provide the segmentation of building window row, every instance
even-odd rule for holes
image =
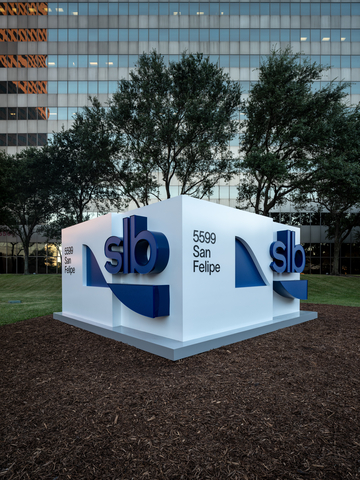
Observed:
[[[48,15],[48,2],[14,2],[6,3],[0,2],[0,15],[23,15],[27,16],[40,15]]]
[[[88,68],[126,68],[133,67],[138,59],[138,55],[127,55],[49,55],[47,58],[47,66],[50,68],[75,68],[79,67]],[[260,62],[266,60],[267,55],[252,55],[244,54],[234,55],[208,55],[211,62],[225,67],[256,68],[260,67]],[[335,68],[360,68],[360,55],[310,55],[302,57],[318,64],[329,65]],[[169,62],[178,62],[181,55],[163,55],[165,64],[169,65]]]
[[[49,117],[49,109],[46,107],[0,107],[0,120],[47,120]]]
[[[46,274],[47,273],[61,273],[61,251],[57,245],[49,243],[34,242],[29,245],[29,269],[30,273]],[[24,272],[24,253],[22,244],[15,241],[13,237],[4,235],[1,231],[2,239],[0,243],[0,274],[4,273],[23,274]]]
[[[118,41],[122,42],[135,41],[195,41],[212,42],[246,41],[257,42],[261,41],[270,42],[304,42],[308,41],[317,42],[360,42],[360,29],[308,29],[266,28],[174,28],[129,28],[112,29],[82,28],[77,29],[48,29],[48,33],[47,40],[57,42],[75,42],[82,41],[86,42],[93,41],[99,42]],[[0,42],[1,40],[1,29],[0,31]]]
[[[6,3],[0,2],[0,15],[24,15],[28,16],[35,15],[88,15],[92,16],[103,15],[197,15],[284,15],[344,16],[360,15],[360,5],[356,3],[287,3],[270,3],[266,2],[242,3],[216,2],[212,3],[204,2],[197,3],[179,2],[159,3],[155,2],[123,3],[69,3],[63,2],[55,3],[35,2],[27,3],[23,2],[19,3],[14,2]]]
[[[231,41],[272,42],[304,42],[308,41],[317,42],[360,42],[360,29],[313,29],[241,28],[167,28],[115,29],[75,28],[73,29],[0,29],[0,42],[44,42],[48,41],[61,42],[89,42],[94,41],[99,42],[118,41],[122,42],[135,41],[193,41],[208,42],[214,41],[227,42]]]
[[[271,212],[270,216],[275,222],[282,223],[295,226],[325,226],[329,225],[330,218],[328,213],[324,212],[320,212],[314,211],[316,212]],[[360,257],[360,244],[359,242],[357,252],[359,253],[356,255]]]
[[[47,92],[49,94],[88,94],[92,95],[103,94],[113,94],[117,89],[118,85],[118,81],[48,81]],[[360,94],[360,82],[352,82],[350,87],[345,90],[346,93],[351,94]],[[241,81],[240,84],[244,93],[248,92],[250,88],[250,84],[255,82],[245,81]],[[314,91],[329,84],[328,82],[315,82],[313,86]],[[220,57],[228,61],[227,55],[225,55]],[[222,66],[226,67],[230,66],[227,64]],[[52,111],[52,107],[48,108]]]
[[[205,2],[193,3],[186,2],[180,3],[176,2],[160,3],[155,2],[123,3],[73,3],[57,2],[59,3],[48,3],[48,14],[51,15],[317,15],[347,16],[354,15],[360,15],[360,5],[357,3],[302,3],[298,2],[290,3],[286,2],[282,3],[257,2],[251,3],[241,3],[217,2],[211,3]]]
[[[87,68],[104,68],[133,67],[138,59],[138,55],[0,55],[0,68],[76,68],[80,67]],[[306,55],[301,58],[308,58],[313,62],[337,68],[360,68],[360,55]],[[255,68],[259,67],[261,59],[265,59],[267,55],[251,55],[242,54],[238,55],[229,55],[229,66],[245,68]],[[168,64],[170,61],[177,62],[180,56],[176,55],[163,55],[165,63]],[[210,55],[210,60],[214,63],[219,63],[223,55]]]
[[[47,94],[47,81],[0,81],[0,94]]]
[[[0,93],[5,94],[8,87],[7,93],[17,94],[21,93],[70,94],[84,94],[89,95],[108,94],[112,94],[116,92],[118,87],[118,81],[88,81],[55,81],[33,82],[0,82]],[[69,110],[64,107],[33,107],[8,107],[0,108],[0,120],[8,120],[59,119],[64,120],[71,119],[75,107],[69,107]],[[360,82],[351,82],[351,84],[345,91],[349,94],[360,94]],[[220,66],[225,68],[232,67],[230,55],[222,55],[220,58]],[[36,91],[23,92],[23,88],[28,88],[22,84],[31,83],[39,84]],[[249,91],[252,82],[248,81],[241,81],[240,84],[244,93]],[[329,82],[315,82],[312,89],[315,91],[322,87],[326,86]],[[57,116],[58,112],[62,112],[56,119],[51,116]],[[9,91],[9,84],[11,89]]]
[[[0,146],[28,147],[32,147],[43,146],[47,143],[47,133],[10,133],[8,134],[0,133]]]
[[[47,68],[47,55],[0,55],[0,68]]]
[[[39,29],[16,28],[12,29],[0,29],[0,42],[45,42],[48,40],[47,35],[47,29]]]

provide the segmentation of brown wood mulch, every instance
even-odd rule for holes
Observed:
[[[302,309],[319,311],[319,319],[175,362],[170,361],[59,322],[48,316],[0,327],[1,378],[0,457],[0,479],[208,479],[360,479],[360,308],[306,304]]]

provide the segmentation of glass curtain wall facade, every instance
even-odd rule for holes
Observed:
[[[201,52],[220,65],[236,81],[240,81],[245,92],[258,77],[257,67],[275,45],[282,48],[291,45],[294,52],[299,52],[317,62],[331,66],[321,80],[326,83],[331,79],[353,82],[348,91],[352,104],[360,102],[360,2],[266,1],[238,1],[182,2],[163,1],[153,2],[102,2],[0,2],[0,147],[12,154],[27,146],[40,146],[45,144],[51,133],[70,126],[72,115],[87,103],[89,95],[96,95],[102,103],[116,90],[118,78],[127,78],[139,55],[154,49],[164,55],[166,61],[177,60],[182,52]],[[326,244],[325,229],[314,215],[314,223],[302,227],[302,240],[307,246],[309,255],[308,270],[314,273],[328,273],[328,257],[322,253],[321,246]],[[208,200],[234,207],[236,203],[238,178],[228,183],[220,183]],[[356,246],[344,251],[344,273],[360,273]],[[297,224],[300,214],[288,205],[274,212],[274,216]],[[179,192],[175,182],[171,189],[174,196]],[[355,245],[354,235],[347,245]],[[232,149],[237,152],[237,143],[233,142]],[[301,218],[306,219],[308,214],[304,213]]]

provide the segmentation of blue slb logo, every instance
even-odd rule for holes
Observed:
[[[280,274],[285,273],[300,273],[304,270],[305,264],[305,252],[303,248],[300,244],[295,244],[295,232],[289,230],[277,231],[277,241],[273,242],[270,247],[270,254],[274,261],[270,265],[271,269],[275,272]],[[307,299],[308,284],[306,280],[281,280],[279,281],[273,281],[273,287],[275,292],[284,297],[289,298]]]
[[[279,274],[286,273],[301,273],[305,266],[305,253],[303,248],[300,244],[295,244],[295,232],[289,230],[277,231],[277,241],[273,242],[270,247],[270,254],[273,260],[269,267],[275,272]],[[254,287],[259,287],[268,285],[266,278],[250,246],[240,237],[235,237],[235,288]],[[289,298],[307,299],[307,290],[308,286],[306,280],[277,280],[273,282],[273,288],[275,292],[284,297]]]
[[[110,261],[105,262],[105,269],[112,274],[154,274],[162,272],[168,264],[170,250],[166,236],[159,232],[152,232],[147,230],[147,217],[132,216],[123,220],[123,237],[112,236],[107,239],[104,246],[104,254]],[[86,286],[110,288],[116,297],[129,308],[139,314],[152,318],[169,315],[170,306],[169,285],[148,285],[107,283],[101,271],[97,261],[91,249],[85,245],[86,251]]]

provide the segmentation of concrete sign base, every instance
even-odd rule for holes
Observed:
[[[54,313],[54,319],[59,320],[63,322],[99,335],[116,340],[138,348],[142,350],[168,359],[174,361],[238,342],[311,320],[317,318],[317,312],[302,311],[295,315],[291,314],[275,317],[271,322],[265,322],[231,331],[218,335],[211,335],[189,341],[182,342],[138,331],[130,328],[122,327],[107,328],[98,324],[89,324],[66,316],[59,313]]]

